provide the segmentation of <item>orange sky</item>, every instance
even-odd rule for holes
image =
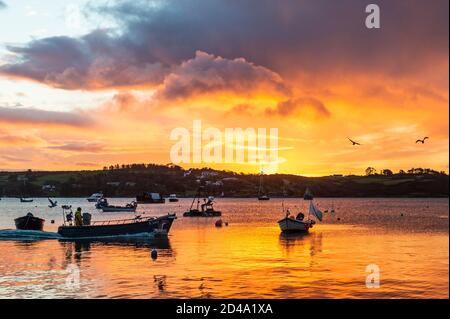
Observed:
[[[384,23],[381,30],[369,31],[363,25],[364,11],[360,14],[361,1],[354,0],[348,10],[338,9],[334,13],[343,16],[337,22],[319,23],[331,8],[317,2],[307,1],[301,5],[291,4],[294,13],[278,6],[273,14],[273,35],[267,30],[258,30],[259,22],[255,17],[264,12],[253,12],[243,35],[247,37],[245,41],[228,25],[217,22],[217,31],[223,42],[218,42],[208,33],[198,35],[177,50],[157,37],[171,28],[158,30],[142,16],[139,23],[128,21],[119,7],[111,9],[114,17],[123,16],[125,25],[116,26],[126,31],[121,35],[104,34],[96,30],[82,37],[45,37],[20,45],[20,49],[8,47],[0,62],[0,170],[34,169],[59,170],[97,169],[117,163],[171,163],[169,152],[174,142],[170,140],[170,131],[179,126],[192,131],[192,120],[201,120],[204,128],[279,128],[279,162],[276,172],[309,175],[363,173],[366,166],[396,170],[414,167],[429,167],[448,172],[448,13],[442,14],[439,5],[448,7],[448,3],[436,1],[436,7],[421,10],[426,1],[415,1],[398,23],[389,14],[403,8],[386,3]],[[262,165],[233,163],[208,164],[202,166],[256,173]],[[147,28],[151,30],[152,40],[142,40],[136,48],[130,44]],[[295,16],[307,12],[317,15],[317,20],[299,23]],[[192,36],[181,28],[171,37]],[[153,13],[156,19],[169,13],[162,10]],[[352,146],[346,137],[359,141],[362,146]],[[414,141],[425,136],[431,137],[422,145]],[[410,37],[406,37],[400,28],[412,29]],[[232,17],[238,12],[235,4],[229,7]],[[193,20],[191,27],[206,32]],[[215,7],[211,4],[206,10],[213,15]],[[317,33],[317,39],[310,40],[311,33]],[[218,8],[222,1],[212,1]],[[55,48],[65,53],[62,57]]]

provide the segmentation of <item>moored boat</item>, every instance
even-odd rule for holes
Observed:
[[[124,206],[118,206],[110,205],[102,206],[101,209],[104,212],[135,212],[137,208],[137,203],[134,201]]]
[[[87,199],[88,202],[96,202],[105,196],[102,195],[104,194],[100,192],[101,193],[95,193],[93,194],[89,197]]]
[[[270,198],[266,193],[265,195],[263,184],[263,179],[264,173],[265,172],[261,171],[260,176],[259,186],[258,193],[258,200],[263,201],[270,200]]]
[[[170,194],[168,199],[170,203],[171,202],[178,202],[179,200],[176,195],[177,194]]]
[[[29,203],[33,202],[33,199],[29,199],[20,197],[20,202],[23,203]]]
[[[309,193],[308,196],[304,196],[304,200],[310,201],[308,218],[305,221],[305,216],[302,212],[298,213],[296,217],[290,216],[289,210],[287,210],[285,218],[278,221],[278,225],[283,233],[300,232],[308,232],[313,226],[316,222],[310,218],[311,215],[315,217],[317,220],[322,221],[323,213],[316,207],[312,201],[312,193],[307,189]]]
[[[140,195],[137,195],[136,198],[136,202],[140,204],[154,204],[165,203],[165,199],[158,193],[155,193],[145,192]]]
[[[221,216],[221,212],[213,209],[206,209],[203,211],[196,209],[191,209],[183,214],[184,217],[217,217]]]
[[[214,209],[213,205],[214,203],[214,197],[212,196],[208,196],[208,198],[204,198],[203,201],[204,203],[200,205],[200,198],[197,196],[201,193],[200,192],[199,190],[197,194],[194,198],[191,204],[189,211],[184,212],[183,216],[186,217],[216,217],[221,216],[221,212]],[[194,205],[196,201],[196,208],[194,208]]]
[[[157,236],[167,236],[173,222],[176,218],[176,214],[170,214],[160,217],[145,217],[137,216],[131,219],[99,221],[94,221],[88,225],[78,226],[63,225],[58,228],[58,234],[65,238],[88,238],[103,237],[122,236],[142,234],[147,234]]]
[[[35,230],[42,231],[44,226],[45,220],[37,217],[34,217],[32,213],[27,213],[27,215],[14,219],[15,223],[16,229],[21,230]]]
[[[286,233],[291,232],[308,232],[310,228],[312,228],[315,223],[315,221],[311,220],[304,221],[302,220],[298,220],[291,217],[286,216],[284,219],[278,221],[279,226],[282,232]]]

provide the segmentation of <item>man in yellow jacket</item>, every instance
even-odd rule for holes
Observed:
[[[81,208],[79,207],[78,207],[75,214],[75,225],[77,226],[81,226],[83,225],[82,218]]]

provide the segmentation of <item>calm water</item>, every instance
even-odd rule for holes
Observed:
[[[70,297],[103,298],[431,298],[448,298],[449,272],[448,199],[317,199],[318,206],[324,209],[334,206],[336,213],[332,215],[326,214],[323,222],[316,225],[308,236],[281,237],[276,221],[282,217],[281,200],[273,199],[267,202],[259,202],[254,199],[219,199],[215,208],[223,212],[222,220],[230,222],[228,227],[214,228],[216,218],[200,219],[180,217],[190,204],[190,200],[182,199],[178,202],[161,205],[141,205],[137,210],[150,215],[161,215],[175,211],[179,217],[175,222],[168,240],[144,240],[130,239],[119,242],[65,242],[54,239],[28,241],[3,238],[0,242],[0,298],[66,298]],[[23,215],[29,211],[47,220],[45,230],[55,232],[63,217],[60,208],[49,209],[47,199],[35,199],[34,203],[19,203],[18,199],[4,199],[0,200],[0,229],[14,228],[13,218]],[[58,203],[79,206],[92,213],[95,220],[130,216],[130,214],[113,213],[105,214],[97,211],[84,199],[57,199]],[[380,270],[380,288],[366,288],[367,264],[377,264]],[[80,269],[80,286],[65,284],[70,269]],[[304,200],[288,199],[284,204],[293,211],[306,210]],[[152,248],[158,248],[158,258],[153,261],[149,255]],[[111,204],[123,204],[130,199],[111,199]],[[52,218],[56,224],[49,224]]]

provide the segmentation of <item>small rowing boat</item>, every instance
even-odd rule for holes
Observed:
[[[29,199],[23,198],[21,196],[20,201],[22,203],[29,203],[33,202],[33,199]]]
[[[42,231],[43,229],[45,220],[37,217],[34,217],[32,213],[27,213],[27,215],[15,219],[14,222],[15,220],[16,229],[21,230],[35,230]]]

